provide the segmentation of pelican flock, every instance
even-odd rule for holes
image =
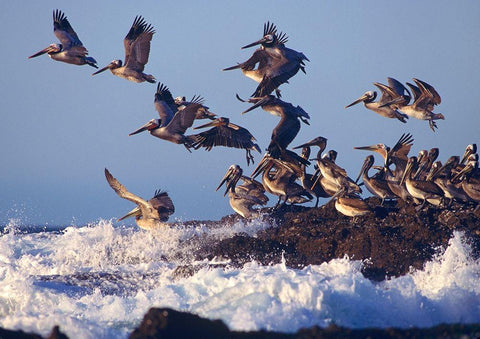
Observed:
[[[310,60],[302,53],[286,47],[287,35],[278,31],[275,24],[266,21],[261,39],[242,47],[244,49],[260,45],[248,60],[223,70],[240,69],[244,75],[259,83],[252,96],[245,100],[236,95],[240,101],[252,104],[243,114],[260,107],[265,111],[281,118],[272,129],[270,141],[263,156],[250,176],[245,176],[241,167],[234,163],[227,170],[216,190],[225,185],[231,208],[245,219],[260,216],[260,211],[254,206],[266,206],[269,200],[267,193],[279,198],[273,209],[279,209],[288,204],[300,204],[315,200],[315,208],[323,208],[318,206],[320,198],[328,199],[339,213],[354,220],[373,212],[377,206],[371,206],[363,197],[362,185],[381,201],[380,205],[401,201],[415,205],[418,211],[430,205],[434,208],[448,208],[452,202],[477,205],[480,201],[480,173],[476,143],[468,145],[462,156],[451,155],[443,165],[438,159],[440,149],[422,150],[415,156],[409,155],[414,139],[410,133],[403,133],[393,147],[380,143],[369,146],[358,146],[353,149],[373,152],[381,156],[381,163],[375,164],[375,156],[370,154],[365,159],[355,181],[337,161],[337,152],[332,149],[327,151],[327,137],[321,136],[292,148],[290,146],[300,132],[302,124],[310,125],[310,115],[302,107],[281,99],[280,88],[300,71],[305,72],[305,62]],[[219,117],[205,106],[203,97],[196,95],[189,101],[183,95],[174,98],[166,84],[158,82],[154,97],[154,105],[159,117],[151,120],[129,134],[134,135],[146,131],[161,140],[183,145],[189,152],[203,148],[208,151],[220,146],[246,150],[247,166],[255,162],[251,150],[262,152],[253,135],[245,128],[233,123],[228,116]],[[387,85],[377,82],[372,83],[381,94],[377,102],[377,91],[369,90],[344,108],[348,108],[360,103],[380,116],[406,123],[411,118],[428,121],[431,130],[438,128],[436,121],[445,119],[444,114],[433,112],[435,107],[441,103],[441,97],[433,86],[417,78],[405,85],[391,77],[387,77]],[[138,83],[144,82],[157,83],[153,75],[143,73],[150,56],[150,46],[155,30],[142,16],[137,15],[124,40],[125,61],[115,60],[91,75],[109,70],[116,76]],[[156,191],[154,197],[147,201],[130,192],[105,168],[105,176],[109,186],[121,197],[134,203],[138,206],[118,220],[134,216],[138,226],[149,230],[164,226],[174,211],[174,204],[166,192]],[[90,57],[63,12],[57,9],[53,11],[54,33],[61,44],[53,44],[29,57],[33,58],[46,53],[54,60],[77,65],[87,65],[98,68],[96,60]],[[211,128],[195,134],[186,134],[189,129],[196,129]],[[210,119],[208,123],[195,126],[195,120]],[[318,147],[316,158],[310,159],[312,147]],[[261,182],[256,180],[257,175],[261,177]]]

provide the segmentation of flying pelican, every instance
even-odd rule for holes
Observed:
[[[205,110],[198,110],[196,115],[195,120],[202,119],[208,119],[213,120],[216,118],[216,114],[213,113],[209,111],[209,107],[203,105],[204,103],[204,98],[198,95],[194,95],[190,101],[187,101],[185,96],[178,96],[174,98],[174,102],[176,106],[177,109],[179,110],[184,108],[190,104],[197,103],[202,104],[202,105],[204,109]]]
[[[116,76],[138,83],[146,81],[151,83],[155,83],[155,76],[143,73],[144,67],[148,62],[150,50],[150,43],[155,32],[153,27],[145,22],[145,19],[141,16],[136,16],[136,17],[128,33],[124,39],[125,57],[125,63],[122,67],[122,60],[114,60],[108,65],[94,73],[92,75],[98,74],[108,69]]]
[[[267,96],[256,98],[251,98],[247,101],[254,104],[242,113],[243,114],[249,112],[260,106],[266,111],[276,116],[280,116],[281,118],[279,122],[272,132],[271,141],[267,149],[268,153],[275,158],[279,158],[286,160],[285,158],[293,158],[307,165],[310,164],[308,160],[304,159],[293,152],[287,150],[288,145],[294,140],[300,129],[300,120],[309,125],[308,119],[311,117],[299,106],[295,106],[290,103],[285,102],[278,98],[272,95],[265,95]],[[237,96],[238,100],[245,101],[241,99]]]
[[[385,104],[390,102],[394,99],[398,97],[395,91],[391,86],[395,86],[394,80],[395,82],[396,80],[392,78],[388,78],[389,86],[376,82],[374,84],[381,92],[381,96],[379,100],[375,102],[377,95],[377,91],[367,91],[360,97],[345,107],[346,108],[350,107],[359,103],[363,102],[365,107],[370,110],[384,117],[391,118],[395,118],[404,123],[407,123],[408,116],[389,106],[382,106]],[[408,102],[410,97],[408,96]]]
[[[417,208],[418,210],[422,208],[426,201],[436,206],[440,205],[444,195],[442,190],[432,181],[420,180],[411,175],[417,168],[418,164],[418,160],[416,156],[413,156],[408,159],[406,167],[401,180],[401,184],[405,182],[405,186],[412,197],[422,200],[422,204]]]
[[[95,68],[98,68],[97,63],[95,59],[87,56],[88,52],[73,29],[64,13],[57,9],[53,13],[53,18],[54,34],[59,40],[61,44],[52,44],[40,51],[28,57],[29,58],[33,58],[47,53],[49,57],[54,60],[76,65],[89,65]]]
[[[355,182],[358,182],[359,178],[362,177],[362,180],[365,186],[370,193],[382,199],[381,204],[383,207],[384,199],[392,199],[396,197],[389,187],[387,182],[385,178],[385,173],[383,169],[379,171],[371,177],[368,175],[368,171],[372,168],[374,161],[374,155],[370,155],[365,158],[364,163],[360,172]]]
[[[191,146],[196,150],[203,146],[208,152],[215,146],[221,146],[245,149],[246,151],[247,166],[250,162],[254,163],[254,159],[251,153],[251,150],[255,150],[261,153],[260,147],[255,142],[256,140],[248,130],[235,124],[229,122],[229,119],[225,117],[220,117],[206,124],[193,128],[196,129],[214,126],[210,129],[198,134],[187,136],[193,141]]]
[[[414,98],[413,104],[406,104],[401,96],[399,96],[391,101],[383,104],[383,105],[392,107],[411,117],[422,120],[428,120],[430,128],[434,131],[437,126],[434,120],[445,119],[444,115],[440,113],[433,113],[434,105],[437,105],[441,103],[441,98],[437,91],[432,86],[425,82],[415,78],[412,78],[416,85],[416,86],[410,83],[406,83],[412,91]]]
[[[153,198],[147,201],[129,192],[105,167],[105,175],[108,182],[111,187],[120,197],[133,202],[138,205],[138,206],[124,216],[118,219],[118,221],[122,220],[128,217],[135,217],[137,225],[141,228],[148,230],[152,230],[165,225],[164,222],[168,221],[169,216],[174,213],[174,206],[172,201],[166,192],[164,192],[157,190]]]
[[[257,181],[243,175],[243,170],[237,165],[231,165],[222,179],[216,190],[217,191],[225,182],[227,189],[226,187],[225,196],[228,192],[230,204],[233,210],[245,218],[249,218],[256,215],[257,211],[252,207],[258,205],[265,205],[269,199],[264,193],[265,191],[262,185]],[[237,183],[240,179],[245,180],[244,184],[237,186]]]
[[[302,53],[284,46],[288,39],[285,33],[281,33],[277,34],[277,27],[272,23],[267,22],[264,26],[263,38],[241,48],[243,49],[255,46],[260,44],[260,46],[247,61],[234,66],[223,69],[223,71],[236,69],[240,68],[244,75],[259,83],[258,87],[252,95],[252,97],[262,97],[271,93],[274,89],[278,97],[280,96],[279,86],[285,83],[301,69],[305,74],[305,65],[304,60],[309,61],[307,57]]]

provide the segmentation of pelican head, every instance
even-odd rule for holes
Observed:
[[[117,219],[117,221],[120,221],[130,217],[135,217],[135,219],[140,219],[142,216],[140,208],[137,206],[129,212],[123,216]]]
[[[305,147],[316,146],[318,146],[323,151],[325,148],[327,144],[327,139],[324,137],[320,136],[310,140],[310,141],[295,147],[293,147],[293,149],[297,149]]]
[[[475,144],[469,144],[466,148],[461,160],[460,161],[461,164],[464,164],[469,156],[476,153],[477,151],[477,145]]]
[[[244,49],[252,47],[260,44],[264,47],[270,47],[274,45],[278,41],[277,32],[276,26],[272,23],[267,22],[264,26],[264,36],[259,40],[242,47],[242,49]]]
[[[358,183],[359,180],[362,175],[367,172],[373,166],[374,160],[374,156],[372,155],[368,155],[365,159],[359,174],[355,181],[355,183]]]
[[[382,143],[377,143],[379,144],[369,145],[371,146],[354,147],[354,149],[361,150],[366,150],[375,152],[379,154],[385,159],[386,159],[387,155],[390,150],[390,148],[384,144]]]
[[[375,91],[367,91],[360,97],[350,104],[344,107],[347,108],[357,104],[361,102],[367,103],[371,102],[375,100],[377,96],[377,92]]]
[[[50,44],[49,46],[38,52],[28,57],[29,59],[32,58],[37,57],[46,53],[50,55],[50,54],[54,54],[62,51],[63,47],[61,44],[59,44],[53,43],[55,44]]]
[[[111,69],[110,70],[122,67],[122,60],[116,59],[115,59],[106,66],[95,72],[91,75],[95,75],[103,72],[107,70],[107,69]]]
[[[226,189],[224,195],[225,196],[228,192],[230,190],[234,191],[236,184],[241,177],[243,173],[243,171],[239,165],[233,164],[228,169],[226,173],[222,179],[220,183],[216,189],[216,192],[225,182],[226,184]]]
[[[133,132],[130,133],[129,136],[137,134],[146,130],[151,131],[157,128],[161,125],[161,120],[159,119],[151,119],[151,120],[142,126],[138,129]]]
[[[412,171],[415,172],[418,166],[418,160],[416,156],[413,156],[408,159],[408,160],[402,177],[400,183],[400,185],[404,185],[403,184]]]

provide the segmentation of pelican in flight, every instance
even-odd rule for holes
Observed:
[[[242,113],[243,114],[251,111],[260,106],[266,111],[273,115],[278,116],[281,118],[279,122],[272,132],[271,141],[267,149],[268,153],[273,157],[278,159],[289,160],[292,158],[306,165],[311,164],[308,160],[301,157],[295,153],[287,150],[288,145],[292,142],[297,135],[300,129],[300,120],[309,125],[308,119],[310,119],[310,115],[299,106],[295,106],[271,95],[265,95],[267,96],[256,98],[251,98],[247,101],[254,104]],[[244,101],[240,97],[236,96],[239,100]]]
[[[147,201],[130,192],[105,168],[105,175],[108,182],[111,187],[120,197],[133,202],[138,206],[124,216],[118,219],[119,221],[129,217],[135,217],[136,222],[139,227],[148,230],[152,230],[165,225],[164,223],[168,220],[169,216],[174,213],[175,209],[172,201],[166,192],[164,192],[157,190],[153,198]]]
[[[389,86],[376,82],[373,84],[381,91],[381,95],[379,100],[375,102],[377,95],[377,91],[367,91],[360,97],[345,107],[346,108],[350,107],[359,103],[363,102],[365,107],[378,114],[384,117],[391,118],[395,118],[404,123],[406,123],[408,118],[406,114],[402,113],[388,105],[386,106],[383,105],[390,102],[394,99],[398,97],[398,95],[394,88],[399,88],[395,82],[396,80],[392,78],[388,78]],[[409,91],[404,87],[403,87],[407,92]],[[402,87],[403,85],[397,81]],[[402,96],[403,94],[403,89],[402,90]]]
[[[440,113],[433,113],[434,106],[441,103],[441,98],[437,91],[432,86],[425,82],[415,78],[412,78],[416,85],[416,86],[410,83],[406,83],[412,91],[414,98],[413,104],[408,104],[401,95],[394,98],[389,102],[384,103],[383,106],[388,106],[394,108],[411,117],[422,120],[427,120],[433,132],[437,126],[434,120],[445,119],[444,115]]]
[[[164,140],[179,144],[183,144],[190,151],[194,139],[184,135],[187,129],[191,127],[199,111],[205,110],[201,103],[190,104],[182,109],[176,110],[176,106],[173,98],[168,88],[159,82],[155,96],[154,105],[161,119],[152,119],[135,131],[130,133],[129,136],[134,135],[147,130],[154,136]]]
[[[76,65],[89,65],[95,68],[98,68],[97,63],[95,59],[87,56],[88,52],[73,29],[64,13],[58,9],[53,12],[53,19],[54,33],[60,42],[60,44],[52,44],[40,51],[28,57],[29,58],[33,58],[47,53],[49,57],[54,60]]]
[[[223,69],[223,71],[237,69],[241,69],[244,75],[254,80],[259,84],[252,97],[262,97],[271,93],[275,90],[278,97],[280,96],[279,86],[285,83],[301,69],[305,74],[305,60],[309,61],[307,57],[302,53],[284,46],[288,39],[285,33],[277,33],[277,28],[273,23],[267,22],[264,26],[263,38],[257,41],[242,47],[242,49],[252,47],[257,45],[261,45],[247,61],[234,66]]]
[[[138,83],[146,81],[151,83],[155,83],[155,76],[143,73],[144,67],[148,62],[150,50],[150,43],[155,32],[153,26],[146,23],[144,18],[137,15],[129,31],[124,40],[125,56],[125,63],[122,67],[122,60],[114,60],[108,65],[94,73],[92,75],[98,74],[108,69],[116,76]]]
[[[208,130],[195,135],[187,136],[192,140],[194,140],[191,145],[195,150],[204,147],[208,152],[215,146],[221,146],[237,148],[246,150],[246,154],[247,166],[250,162],[254,163],[254,159],[251,153],[251,150],[255,150],[261,153],[260,147],[255,142],[256,140],[250,132],[246,129],[230,122],[228,118],[224,117],[220,117],[206,124],[193,128],[198,129],[214,126]]]
[[[243,171],[239,165],[231,165],[222,179],[216,190],[216,191],[225,183],[226,187],[225,196],[228,192],[230,205],[235,212],[245,218],[249,218],[256,215],[258,212],[252,207],[258,205],[265,206],[269,199],[265,194],[265,190],[262,185],[262,184],[255,180],[242,175]],[[240,179],[244,180],[244,184],[237,186],[237,184]]]

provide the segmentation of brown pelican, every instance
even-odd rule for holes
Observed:
[[[430,128],[434,131],[437,126],[434,120],[445,119],[443,114],[439,113],[433,113],[434,105],[437,105],[441,103],[441,98],[437,91],[432,86],[425,82],[415,78],[412,78],[416,85],[406,82],[412,91],[414,98],[413,104],[406,104],[400,96],[384,104],[384,106],[389,106],[395,108],[411,117],[422,120],[428,120]]]
[[[464,165],[466,161],[469,157],[470,155],[478,153],[477,152],[477,145],[475,144],[469,144],[466,148],[464,153],[460,161],[460,164]]]
[[[441,188],[444,194],[444,199],[448,199],[448,206],[453,199],[464,202],[470,200],[462,188],[461,183],[455,183],[451,180],[453,179],[452,170],[459,164],[460,158],[457,156],[451,156],[445,163],[442,167],[441,161],[437,161],[432,164],[431,169],[429,173],[426,178],[427,181],[433,181],[437,186]]]
[[[111,187],[120,197],[133,202],[138,205],[138,206],[124,216],[118,219],[118,221],[122,220],[128,217],[135,217],[137,225],[141,228],[148,230],[151,230],[166,225],[165,222],[168,221],[169,216],[174,213],[174,206],[172,201],[166,192],[156,190],[154,197],[148,201],[145,200],[128,191],[117,179],[113,177],[109,171],[105,168],[105,175],[108,182]]]
[[[88,52],[73,29],[64,13],[57,9],[53,13],[53,18],[54,34],[59,40],[61,44],[52,44],[27,58],[33,58],[47,53],[49,57],[54,60],[76,65],[89,65],[98,69],[95,59],[87,56]]]
[[[253,105],[242,113],[242,115],[260,106],[266,111],[276,116],[280,116],[281,118],[279,122],[272,132],[271,141],[267,149],[268,153],[273,157],[289,161],[292,158],[307,165],[310,164],[308,160],[302,158],[295,153],[287,150],[288,145],[294,140],[300,129],[300,123],[299,119],[308,124],[309,115],[299,106],[295,106],[290,103],[285,102],[271,95],[267,95],[260,98],[251,98],[247,101],[255,104]],[[243,100],[236,96],[239,100],[243,101]]]
[[[201,110],[197,111],[197,116],[196,114],[195,120],[202,119],[208,119],[213,120],[216,118],[216,114],[213,113],[209,111],[209,107],[203,105],[204,101],[204,98],[198,95],[194,95],[190,101],[187,101],[185,96],[181,96],[175,97],[174,102],[177,108],[178,109],[182,109],[186,107],[186,106],[190,104],[197,103],[202,104],[204,110]]]
[[[144,67],[148,62],[150,50],[150,43],[155,32],[153,27],[145,22],[144,18],[137,15],[129,31],[124,40],[125,54],[125,63],[122,67],[122,60],[114,60],[108,65],[94,73],[91,75],[95,75],[108,69],[116,76],[138,83],[146,81],[151,83],[155,83],[155,76],[143,73]]]
[[[255,51],[251,57],[246,61],[237,65],[223,69],[223,71],[236,69],[240,68],[244,75],[259,83],[258,87],[252,95],[252,97],[262,97],[271,93],[275,89],[278,97],[280,96],[279,86],[286,82],[301,69],[305,74],[305,60],[309,61],[307,57],[302,53],[284,46],[288,39],[285,33],[281,33],[277,34],[276,26],[267,22],[264,26],[264,34],[263,38],[255,42],[242,47],[243,49],[255,46],[260,44],[262,46]]]
[[[429,151],[423,150],[419,151],[417,159],[418,159],[418,168],[414,175],[412,176],[420,180],[425,180],[427,176],[431,169],[432,164],[434,163],[437,158],[439,154],[439,149],[437,148],[433,148]]]
[[[333,196],[331,200],[335,200],[334,205],[336,210],[342,214],[349,217],[354,217],[353,221],[355,222],[357,217],[365,215],[371,213],[371,209],[367,203],[360,197],[354,193],[348,193],[346,188],[342,188]]]
[[[247,165],[251,162],[254,163],[254,159],[251,153],[251,150],[256,150],[261,153],[260,147],[253,141],[257,141],[248,130],[235,124],[229,122],[229,119],[225,117],[220,117],[206,124],[193,128],[196,129],[214,126],[208,130],[195,135],[187,136],[193,141],[191,146],[196,150],[203,146],[208,152],[215,146],[221,146],[245,149],[246,153]]]
[[[216,192],[225,182],[227,188],[224,195],[228,193],[230,204],[233,210],[245,218],[249,218],[256,215],[258,213],[252,206],[259,205],[266,205],[269,199],[264,193],[265,191],[261,183],[248,177],[242,175],[243,171],[238,165],[231,165],[220,183],[216,189]],[[239,186],[236,185],[240,178],[246,183]]]
[[[386,173],[386,180],[391,191],[398,197],[399,197],[406,202],[410,195],[408,192],[404,184],[401,184],[401,180],[408,160],[408,155],[414,140],[410,134],[402,134],[402,135],[393,148],[391,148],[382,143],[369,146],[359,147],[355,147],[353,149],[373,151],[381,155],[387,168]],[[389,166],[392,162],[395,166],[392,174],[389,167]]]
[[[385,106],[383,105],[390,102],[399,96],[396,93],[394,88],[385,85],[377,82],[373,84],[381,91],[381,95],[379,100],[375,102],[377,95],[377,91],[369,91],[365,92],[362,96],[350,104],[344,107],[346,108],[350,107],[363,101],[365,107],[370,110],[384,117],[391,118],[395,118],[404,123],[406,123],[406,119],[408,119],[408,116],[389,106],[390,105]],[[395,79],[388,77],[389,85],[396,86]],[[410,98],[408,95],[408,101]]]
[[[389,187],[387,182],[385,178],[385,172],[383,168],[371,177],[368,176],[368,172],[373,165],[374,161],[373,155],[368,155],[365,159],[364,163],[357,179],[355,182],[358,182],[359,178],[362,177],[362,180],[365,186],[370,193],[382,199],[381,204],[383,207],[384,199],[392,199],[396,197]]]
[[[461,181],[462,188],[469,198],[478,203],[480,202],[480,171],[478,165],[478,154],[471,154],[468,158],[465,167],[457,174],[452,179],[453,182],[458,182],[458,180],[462,180]]]
[[[129,136],[148,130],[150,134],[164,140],[179,144],[183,144],[189,151],[192,146],[193,139],[184,135],[185,131],[193,124],[197,112],[204,109],[200,103],[191,104],[173,114],[163,99],[163,96],[169,93],[168,88],[159,86],[155,97],[155,105],[160,116],[160,119],[152,119],[140,128],[129,134]]]
[[[408,159],[406,167],[401,180],[401,183],[405,182],[405,185],[410,195],[415,198],[422,200],[422,204],[417,209],[421,209],[424,205],[426,201],[432,204],[437,206],[441,203],[443,196],[443,192],[434,182],[430,181],[423,180],[419,180],[411,175],[416,170],[418,165],[418,161],[416,156],[413,156]]]

